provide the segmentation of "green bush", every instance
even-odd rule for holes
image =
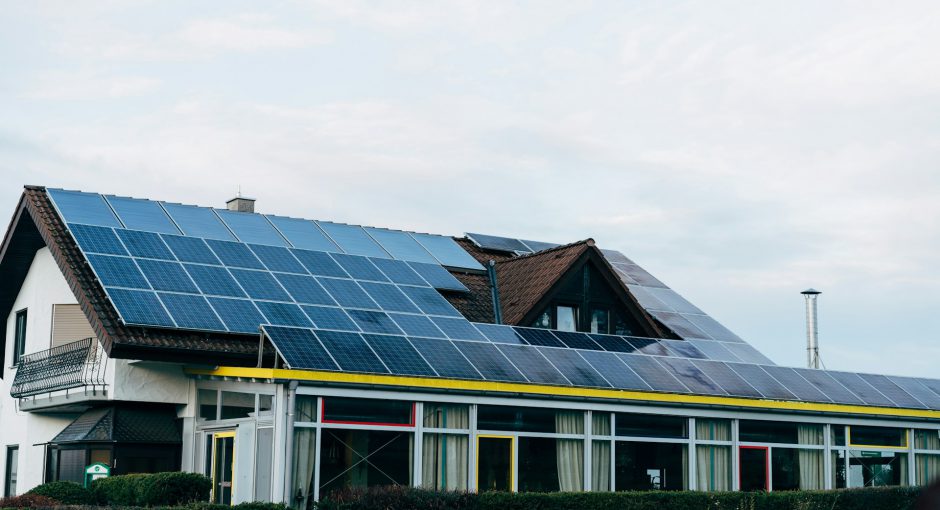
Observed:
[[[35,494],[28,494],[5,498],[0,498],[0,509],[15,508],[32,508],[53,507],[58,506],[62,503],[46,496]]]
[[[113,476],[99,479],[92,482],[91,489],[96,501],[99,505],[122,506],[143,506],[140,484],[143,480],[152,475],[144,474],[130,474],[128,475]]]
[[[96,480],[92,485],[95,500],[99,505],[120,506],[176,506],[196,502],[208,501],[211,488],[211,481],[201,474],[178,472],[164,472],[166,473],[121,475]]]
[[[91,491],[76,483],[65,481],[57,481],[39,485],[26,493],[48,497],[61,503],[67,505],[84,505],[94,503],[95,499]]]

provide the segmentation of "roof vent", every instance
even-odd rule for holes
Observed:
[[[255,199],[239,196],[236,197],[227,201],[226,204],[228,210],[240,212],[246,212],[251,213],[255,212]]]
[[[817,304],[817,298],[821,291],[811,288],[800,293],[805,297],[806,307],[807,337],[807,367],[813,369],[820,369],[820,363],[818,341]]]

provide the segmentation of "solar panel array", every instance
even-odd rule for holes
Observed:
[[[640,266],[618,251],[601,250],[605,258],[611,265],[620,279],[646,311],[682,339],[696,341],[700,343],[704,341],[718,341],[732,343],[745,343],[742,339],[657,279]],[[473,233],[468,233],[467,237],[480,247],[485,249],[523,254],[532,253],[559,246],[551,243],[545,243]],[[760,363],[773,364],[771,360],[760,354]]]
[[[668,350],[651,352],[633,344],[631,338],[608,335],[564,334],[555,331],[464,322],[450,327],[433,318],[419,327],[408,328],[405,335],[272,326],[263,326],[264,332],[290,368],[300,369],[568,386],[781,400],[940,410],[940,389],[936,381],[783,367],[685,357]]]
[[[450,237],[377,228],[232,211],[133,198],[48,188],[48,193],[63,219],[70,224],[84,224],[219,240],[304,249],[442,265],[450,268],[482,271],[483,267]]]

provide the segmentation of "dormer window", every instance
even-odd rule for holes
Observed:
[[[557,330],[573,332],[578,330],[578,311],[577,307],[571,306],[560,305],[556,307],[556,328]]]

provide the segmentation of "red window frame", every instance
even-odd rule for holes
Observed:
[[[320,419],[321,423],[330,424],[363,425],[387,426],[392,427],[414,427],[416,420],[416,403],[411,401],[411,406],[410,419],[408,423],[396,423],[374,422],[351,421],[337,420],[329,420],[325,418],[326,410],[326,404],[329,398],[323,398]]]
[[[743,471],[742,451],[746,449],[763,450],[765,455],[765,485],[764,492],[770,492],[770,471],[771,467],[770,450],[769,446],[739,446],[739,459],[738,466],[739,470],[738,477],[738,484],[740,490],[740,484]]]

